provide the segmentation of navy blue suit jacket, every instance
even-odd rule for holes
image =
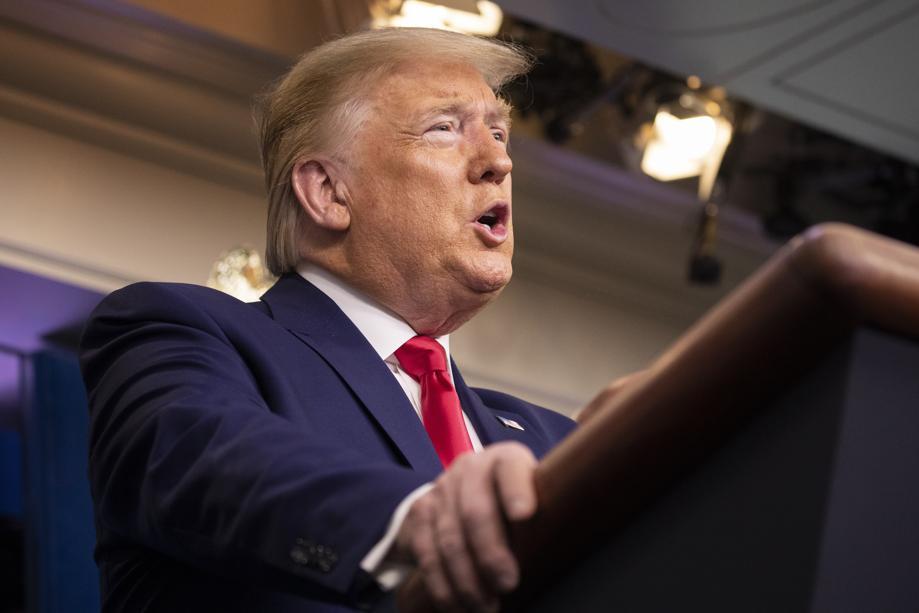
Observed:
[[[100,569],[104,612],[253,611],[351,611],[371,582],[358,563],[382,535],[392,511],[408,492],[437,476],[442,467],[418,417],[391,372],[354,325],[331,300],[298,275],[286,275],[256,304],[245,304],[214,290],[191,285],[141,283],[113,292],[94,312],[83,338],[82,366],[91,405],[90,472],[97,527],[96,559]],[[455,382],[463,407],[484,444],[516,439],[541,456],[574,426],[570,419],[506,395],[467,387],[454,365]],[[523,431],[504,426],[498,415],[519,422]]]

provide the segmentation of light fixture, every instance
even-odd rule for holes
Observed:
[[[701,201],[706,202],[710,199],[715,180],[725,152],[732,138],[733,128],[724,108],[724,103],[707,97],[697,91],[687,89],[674,98],[659,104],[652,123],[644,124],[638,138],[643,149],[640,167],[643,172],[661,181],[671,181],[699,176],[698,194]]]
[[[272,285],[275,279],[271,276],[263,265],[260,255],[255,249],[248,247],[237,247],[222,253],[212,268],[207,282],[207,286],[224,292],[244,302],[255,302]]]
[[[502,10],[493,2],[482,0],[456,0],[434,3],[417,0],[392,1],[385,0],[373,4],[371,8],[373,17],[372,24],[373,28],[388,27],[421,27],[442,29],[483,36],[494,36],[499,30],[503,17]]]
[[[697,192],[702,208],[689,260],[688,275],[690,283],[715,286],[721,278],[722,263],[715,253],[719,207],[711,200],[715,184],[725,153],[733,135],[732,111],[725,98],[725,92],[719,88],[702,89],[701,78],[690,77],[685,85],[669,83],[653,91],[642,103],[644,108],[640,116],[648,119],[639,125],[633,143],[641,157],[639,167],[645,174],[662,181],[673,181],[698,177]]]

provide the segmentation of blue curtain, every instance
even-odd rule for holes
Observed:
[[[28,610],[33,613],[90,613],[99,611],[99,581],[92,555],[95,538],[87,472],[87,445],[88,415],[87,400],[76,357],[68,352],[48,350],[29,355],[24,372],[25,408],[27,569],[28,575]]]

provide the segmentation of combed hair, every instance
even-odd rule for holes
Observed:
[[[304,54],[286,75],[257,99],[255,112],[268,199],[266,263],[270,271],[276,275],[295,270],[301,256],[298,245],[303,213],[291,186],[291,173],[297,160],[317,155],[342,157],[368,111],[367,96],[382,76],[404,62],[420,60],[444,60],[468,64],[476,69],[496,94],[512,79],[527,72],[532,64],[532,55],[514,45],[441,30],[418,28],[391,28],[360,32],[328,42]]]

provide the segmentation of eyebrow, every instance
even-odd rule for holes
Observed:
[[[488,110],[485,115],[485,120],[488,122],[500,121],[504,123],[509,127],[511,123],[511,105],[499,97],[497,107]],[[436,107],[424,113],[421,117],[425,118],[440,115],[469,115],[469,105],[465,104],[457,103]]]

